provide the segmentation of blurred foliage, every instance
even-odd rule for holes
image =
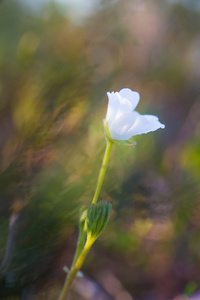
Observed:
[[[36,11],[16,0],[0,2],[0,146],[1,164],[0,183],[1,187],[0,202],[0,258],[2,262],[0,270],[0,299],[37,299],[41,292],[51,291],[45,299],[55,299],[64,279],[63,266],[70,266],[76,244],[78,211],[81,205],[90,203],[95,187],[105,145],[102,121],[107,107],[106,92],[128,87],[139,92],[142,98],[137,111],[157,115],[166,126],[165,130],[136,137],[137,146],[132,149],[114,146],[101,195],[101,197],[113,204],[111,219],[105,232],[96,243],[83,268],[84,272],[106,288],[102,280],[107,278],[103,272],[111,271],[129,292],[127,300],[132,296],[142,300],[173,299],[179,295],[190,295],[200,288],[199,268],[200,264],[200,205],[199,201],[200,189],[200,134],[200,91],[199,87],[200,67],[199,45],[200,9],[192,2],[152,1],[99,1],[91,14],[78,22],[74,20],[68,11],[52,3]],[[118,299],[110,293],[112,299]]]

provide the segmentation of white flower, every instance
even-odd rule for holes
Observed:
[[[165,128],[165,125],[160,123],[158,117],[153,115],[142,115],[138,113],[135,109],[139,102],[140,97],[139,93],[133,91],[127,88],[125,88],[117,92],[107,93],[108,97],[108,107],[105,121],[107,125],[112,139],[117,140],[127,140],[136,135],[150,132],[156,130],[160,128]]]

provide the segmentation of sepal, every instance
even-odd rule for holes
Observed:
[[[79,216],[79,231],[81,232],[85,230],[86,222],[85,222],[87,214],[87,208],[86,206],[82,206],[80,209]]]
[[[128,140],[125,141],[123,140],[113,140],[114,143],[124,146],[129,147],[134,147],[138,144],[134,141]]]
[[[108,123],[104,118],[103,122],[104,128],[104,133],[107,140],[113,142],[113,140],[108,127]]]

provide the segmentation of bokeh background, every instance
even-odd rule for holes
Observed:
[[[84,277],[77,279],[73,286],[70,299],[137,300],[166,300],[199,299],[200,281],[200,80],[200,1],[135,0],[54,2],[5,0],[0,2],[0,153],[1,158],[0,189],[0,299],[42,299],[53,300],[57,298],[66,276],[63,267],[70,266],[75,248],[78,231],[77,222],[81,204],[89,205],[93,195],[105,145],[102,121],[106,113],[107,105],[106,92],[128,87],[139,92],[142,97],[137,109],[141,113],[158,115],[161,122],[166,125],[166,129],[135,137],[137,145],[134,149],[114,146],[100,197],[111,202],[113,206],[111,218],[106,230],[94,245],[82,269]]]

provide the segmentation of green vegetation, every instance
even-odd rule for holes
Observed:
[[[65,278],[64,266],[70,266],[75,248],[78,231],[77,223],[80,207],[91,203],[105,146],[103,122],[107,107],[106,92],[128,87],[139,92],[143,103],[138,109],[142,113],[157,115],[166,126],[165,130],[136,137],[137,145],[133,148],[114,146],[100,197],[112,203],[113,210],[107,227],[96,243],[83,268],[84,273],[98,282],[102,270],[111,271],[131,295],[137,299],[150,300],[173,299],[178,295],[190,295],[199,290],[200,238],[200,191],[199,120],[200,104],[199,73],[200,67],[199,44],[200,12],[197,7],[163,1],[120,1],[101,1],[94,12],[78,24],[72,20],[70,14],[61,10],[59,6],[50,4],[35,13],[16,1],[0,1],[0,120],[1,124],[0,139],[1,170],[0,177],[0,262],[0,299],[26,299],[25,294],[33,295],[33,299],[40,299],[44,294],[48,300],[56,299]]]

